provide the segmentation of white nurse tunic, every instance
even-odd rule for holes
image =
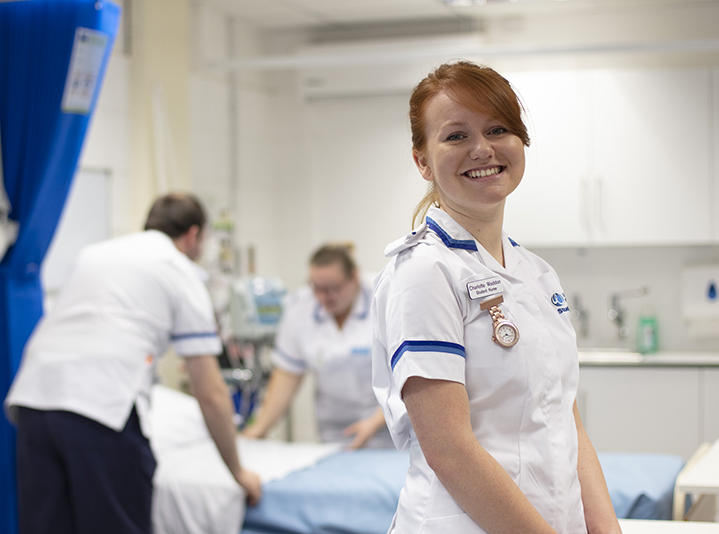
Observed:
[[[350,313],[340,330],[335,321],[319,303],[308,287],[302,288],[288,298],[278,332],[272,358],[274,365],[294,374],[302,374],[307,371],[315,373],[315,406],[320,439],[324,442],[349,442],[350,438],[343,434],[344,429],[351,424],[374,414],[378,407],[371,385],[371,326],[369,316],[371,297],[370,285],[363,283]],[[387,427],[382,427],[364,446],[370,448],[389,448],[393,446]]]
[[[406,237],[388,246],[385,252],[391,259],[377,281],[373,309],[373,389],[384,411],[395,446],[410,449],[410,466],[390,533],[481,533],[485,532],[461,509],[428,466],[412,428],[401,395],[403,384],[412,376],[455,381],[465,385],[469,399],[472,429],[479,443],[492,454],[549,524],[562,534],[586,533],[577,468],[577,433],[573,412],[578,382],[578,359],[575,336],[563,291],[555,271],[544,261],[504,235],[505,267],[501,266],[470,234],[441,209],[430,208],[425,224]],[[520,337],[517,344],[507,350],[492,341],[492,321],[488,312],[480,309],[481,302],[500,290],[503,295],[502,311],[519,329]]]

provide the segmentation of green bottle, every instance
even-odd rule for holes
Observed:
[[[650,354],[658,351],[658,322],[656,317],[652,315],[641,315],[638,322],[637,337],[637,351],[642,354]]]

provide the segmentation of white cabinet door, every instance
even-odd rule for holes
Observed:
[[[588,99],[590,89],[588,73],[579,71],[551,71],[508,74],[508,78],[518,93],[525,107],[527,124],[532,144],[526,151],[526,166],[524,178],[518,188],[507,201],[504,228],[518,242],[534,245],[584,245],[590,238],[589,225],[591,213],[586,209],[588,198],[589,159],[590,140],[586,132],[591,128],[587,118],[591,104]]]
[[[703,369],[703,390],[702,417],[703,421],[702,442],[713,442],[719,439],[719,369]]]
[[[632,452],[677,454],[687,458],[695,451],[701,440],[699,404],[699,368],[625,368],[585,367],[581,368],[578,402],[585,427],[596,449],[600,452]]]
[[[713,238],[712,215],[713,192],[711,170],[712,139],[711,70],[694,68],[678,70],[627,70],[595,71],[593,85],[593,106],[594,144],[592,163],[593,194],[597,206],[598,242],[605,244],[663,244],[707,242]]]

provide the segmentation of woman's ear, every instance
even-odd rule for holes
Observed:
[[[433,181],[433,176],[431,168],[427,159],[423,152],[416,149],[412,149],[412,153],[413,159],[420,173],[425,180],[429,181]]]

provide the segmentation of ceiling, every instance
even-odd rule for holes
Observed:
[[[549,13],[584,10],[588,12],[604,9],[643,8],[656,9],[662,6],[719,3],[719,0],[195,0],[202,3],[212,5],[252,25],[263,28],[282,28],[313,27],[375,23],[393,23],[426,19],[479,18],[525,14],[531,12]]]

